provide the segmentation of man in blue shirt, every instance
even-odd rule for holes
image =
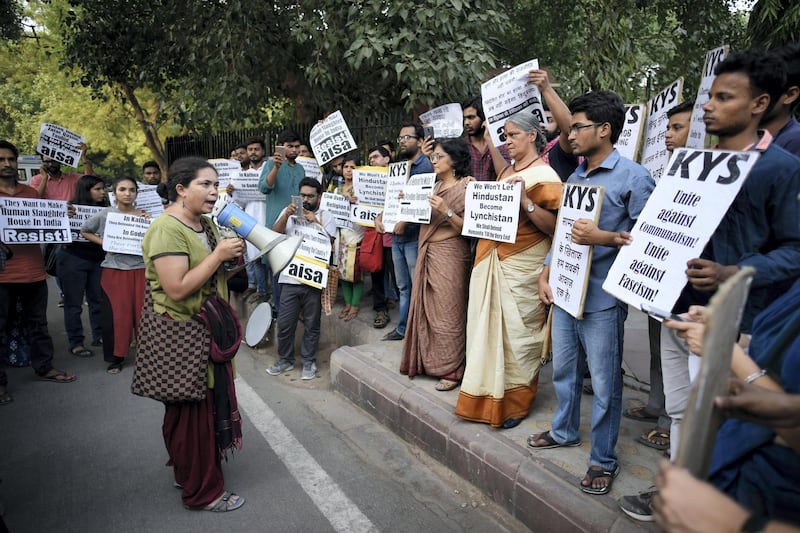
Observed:
[[[765,114],[761,122],[761,127],[768,130],[773,136],[775,144],[796,155],[800,156],[800,124],[794,116],[800,102],[800,44],[794,43],[770,51],[774,56],[783,60],[786,68],[786,81],[783,92],[777,100],[769,113]]]
[[[627,306],[603,290],[602,285],[621,245],[630,243],[630,231],[655,186],[653,179],[644,167],[620,156],[614,146],[623,128],[625,112],[623,101],[615,92],[602,91],[589,93],[574,99],[569,106],[572,115],[569,138],[573,154],[584,156],[584,160],[566,182],[604,187],[605,191],[598,223],[588,219],[578,219],[573,223],[572,238],[575,243],[594,246],[586,292],[583,318],[578,320],[556,305],[552,318],[553,382],[558,402],[551,430],[530,436],[527,443],[531,448],[540,449],[579,445],[580,405],[582,390],[583,370],[588,363],[594,391],[592,413],[590,466],[580,485],[581,490],[590,494],[607,494],[620,469],[615,449],[620,426],[622,399],[622,380],[621,367],[623,347],[624,323],[627,316]],[[539,293],[543,303],[553,303],[552,291],[548,283],[549,266],[545,266],[539,280]]]

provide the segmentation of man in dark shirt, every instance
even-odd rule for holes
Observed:
[[[463,121],[467,144],[471,158],[471,176],[480,181],[496,181],[498,175],[511,160],[508,150],[504,144],[499,147],[495,147],[485,126],[485,116],[482,105],[482,97],[474,96],[462,103]]]
[[[774,137],[773,143],[800,157],[800,124],[794,115],[800,101],[800,44],[795,43],[784,46],[769,52],[785,62],[786,72],[787,77],[783,92],[780,96],[770,112],[765,115],[761,123],[761,127],[768,130]]]

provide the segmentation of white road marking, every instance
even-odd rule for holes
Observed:
[[[301,444],[261,398],[240,375],[235,383],[238,402],[243,411],[327,520],[337,532],[348,533],[374,532],[379,531],[374,525],[344,493],[335,482]]]

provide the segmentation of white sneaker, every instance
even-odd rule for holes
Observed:
[[[301,378],[303,380],[313,380],[316,376],[316,372],[317,368],[314,362],[307,362],[303,364],[303,368]]]
[[[283,361],[279,361],[270,367],[265,370],[269,375],[276,376],[286,372],[292,371],[294,369],[294,365],[291,363]]]

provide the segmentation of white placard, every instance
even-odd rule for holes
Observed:
[[[48,156],[61,163],[71,167],[77,167],[81,154],[80,144],[85,142],[85,138],[77,133],[55,124],[43,123],[40,129],[40,134],[37,145],[36,151],[43,156]]]
[[[484,112],[486,119],[486,126],[489,130],[494,145],[499,146],[505,143],[504,125],[507,118],[518,112],[525,111],[530,111],[538,118],[541,124],[546,124],[540,91],[536,85],[528,82],[528,75],[531,70],[538,70],[539,66],[537,59],[533,59],[515,67],[482,84],[481,91]]]
[[[472,181],[467,186],[465,198],[465,208],[462,235],[510,243],[515,242],[518,228],[520,199],[522,184],[518,183]]]
[[[290,227],[289,235],[301,236],[303,240],[292,260],[280,274],[279,281],[284,283],[291,279],[306,285],[321,289],[327,285],[328,263],[331,252],[331,239],[320,225],[300,218]]]
[[[238,177],[242,170],[241,162],[237,160],[225,159],[212,159],[208,161],[214,166],[217,173],[219,182],[218,191],[225,191],[234,178],[238,178]]]
[[[351,219],[351,205],[347,199],[342,195],[327,192],[323,192],[319,210],[329,212],[334,218],[336,226],[342,228],[353,229],[354,225]]]
[[[157,185],[151,185],[138,183],[137,195],[135,202],[135,207],[145,211],[151,218],[155,218],[162,213],[164,208],[162,199],[157,192]],[[109,196],[110,205],[117,208],[117,202],[114,193],[110,191]]]
[[[648,115],[645,130],[645,138],[642,150],[641,163],[650,173],[656,184],[661,179],[669,158],[669,153],[666,147],[665,138],[668,121],[667,111],[680,103],[683,83],[683,78],[679,78],[660,92],[648,102]]]
[[[699,87],[697,93],[689,127],[689,131],[686,144],[686,148],[693,148],[702,149],[706,147],[706,131],[703,119],[704,112],[702,108],[709,99],[709,92],[715,78],[714,71],[717,65],[723,61],[728,54],[728,45],[725,45],[707,52]]]
[[[687,261],[698,257],[730,206],[760,154],[756,152],[747,152],[712,150],[697,150],[682,148],[675,150],[667,168],[667,172],[649,198],[632,231],[633,241],[631,245],[622,247],[603,285],[603,289],[619,299],[640,309],[643,304],[666,310],[672,308],[687,280],[685,272]]]
[[[646,117],[646,106],[640,102],[635,104],[629,104],[625,106],[625,122],[619,138],[615,146],[621,155],[631,160],[637,161],[641,160],[638,156],[644,129],[643,127]]]
[[[428,198],[433,194],[433,189],[435,182],[437,176],[433,173],[415,174],[409,178],[403,190],[403,197],[399,202],[399,220],[414,223],[429,223],[431,216],[431,206]]]
[[[84,223],[96,213],[107,208],[100,206],[92,206],[73,204],[75,211],[75,215],[69,218],[69,223],[73,242],[90,242],[81,235],[81,229]]]
[[[2,231],[1,241],[6,245],[15,244],[67,243],[72,241],[69,219],[67,215],[67,201],[4,197],[0,199],[0,227]]]
[[[330,161],[337,157],[357,148],[355,141],[346,124],[341,111],[336,111],[320,122],[313,127],[310,132],[310,139],[311,149],[317,161],[319,166],[323,166]]]
[[[296,163],[300,164],[303,168],[305,173],[305,177],[316,179],[320,184],[322,181],[323,173],[315,158],[298,156],[296,159]]]
[[[460,105],[456,103],[450,103],[432,109],[420,115],[419,118],[422,123],[433,127],[434,131],[434,137],[437,139],[452,138],[460,137],[463,132],[463,113]]]
[[[575,244],[572,240],[572,226],[577,219],[590,219],[596,223],[599,219],[604,192],[604,187],[565,183],[563,190],[553,242],[550,264],[549,282],[555,304],[574,317],[580,319],[582,316],[589,276],[593,246]]]
[[[399,222],[399,195],[403,190],[408,179],[410,169],[410,165],[407,160],[389,164],[386,192],[382,221],[384,228],[387,233],[392,233],[397,222]]]
[[[233,197],[234,201],[243,206],[251,202],[265,202],[265,194],[259,191],[258,186],[262,168],[258,169],[241,170],[238,176],[231,176],[231,182],[234,186]]]
[[[103,249],[107,252],[141,256],[142,254],[141,244],[145,234],[150,224],[150,220],[146,218],[118,212],[109,212],[106,221],[103,233]]]
[[[357,198],[357,203],[351,211],[351,218],[356,224],[368,227],[374,227],[375,218],[382,212],[384,203],[388,176],[388,167],[381,167],[366,166],[353,169],[353,180],[354,192]]]

